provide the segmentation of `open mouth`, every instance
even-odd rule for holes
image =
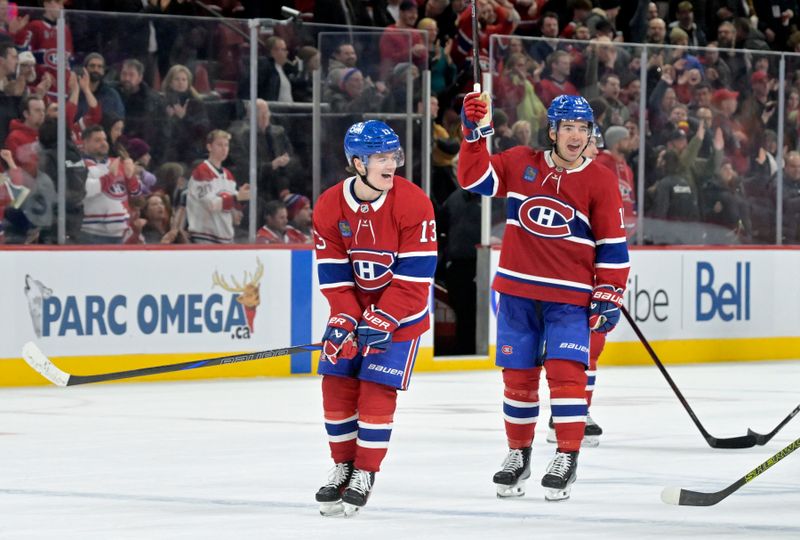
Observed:
[[[578,144],[568,144],[567,147],[570,152],[577,152],[581,151],[582,145]]]
[[[388,180],[392,179],[393,178],[393,174],[391,173],[384,173],[381,175],[383,179]]]

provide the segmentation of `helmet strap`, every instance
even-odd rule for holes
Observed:
[[[367,187],[379,194],[378,198],[384,191],[377,188],[367,179],[367,175],[360,172],[358,168],[353,165],[357,176]],[[365,171],[367,171],[366,163],[359,158],[360,162],[361,161]]]
[[[559,123],[556,123],[556,128],[554,128],[555,138],[552,143],[552,149],[553,153],[557,155],[562,161],[569,163],[575,163],[570,161],[560,154],[557,143],[558,137],[558,129]],[[579,155],[579,159],[583,157],[583,153],[588,147],[591,142],[591,134],[587,142],[587,143],[581,151]]]

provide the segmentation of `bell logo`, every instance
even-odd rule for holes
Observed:
[[[697,292],[696,297],[696,321],[708,321],[717,316],[724,321],[740,320],[750,320],[750,262],[737,262],[735,282],[731,283],[722,283],[715,287],[715,271],[711,263],[698,261],[696,273]]]

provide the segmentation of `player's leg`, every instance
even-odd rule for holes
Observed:
[[[589,359],[589,339],[588,316],[586,308],[567,304],[546,303],[544,312],[545,324],[545,337],[547,345],[544,364],[550,392],[551,409],[557,438],[557,450],[541,483],[546,489],[545,499],[550,500],[561,500],[569,497],[572,484],[576,479],[578,453],[583,439],[587,409],[586,396],[587,370]]]
[[[393,420],[396,408],[397,390],[404,390],[408,388],[418,350],[419,338],[407,341],[394,342],[386,352],[369,355],[362,359],[359,375],[361,382],[358,403],[358,426],[355,450],[354,471],[349,483],[342,496],[345,515],[353,515],[368,502],[375,480],[375,475],[380,469],[381,464],[387,453],[392,432]]]
[[[500,294],[498,310],[496,364],[503,368],[504,393],[503,404],[504,422],[509,450],[500,470],[493,477],[498,497],[517,497],[525,494],[525,482],[530,475],[531,446],[539,413],[539,398],[538,393],[541,368],[536,362],[541,350],[540,332],[541,326],[535,301],[510,295]]]
[[[595,388],[597,368],[599,358],[604,348],[606,336],[606,333],[591,332],[590,339],[590,353],[589,368],[586,373],[587,377],[586,397],[587,401],[587,415],[582,446],[591,447],[595,447],[599,445],[599,438],[603,432],[601,427],[593,420],[589,411],[591,407],[593,394]]]
[[[356,454],[356,444],[358,429],[358,402],[361,383],[357,378],[350,376],[360,365],[360,357],[349,360],[341,359],[335,365],[325,361],[319,364],[318,373],[323,375],[322,382],[323,409],[330,450],[335,466],[330,472],[328,481],[316,492],[316,499],[320,504],[320,513],[325,516],[340,515],[345,511],[341,497],[352,476]]]

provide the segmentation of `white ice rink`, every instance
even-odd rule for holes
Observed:
[[[516,500],[496,500],[491,479],[505,455],[499,372],[415,374],[410,391],[401,395],[390,449],[367,507],[356,518],[322,518],[313,497],[330,469],[317,378],[226,380],[201,382],[94,385],[68,388],[44,387],[0,390],[0,539],[306,539],[417,540],[425,538],[566,540],[576,538],[800,538],[800,452],[791,455],[714,507],[672,507],[660,502],[661,489],[668,485],[713,492],[726,487],[800,435],[800,418],[796,418],[766,446],[742,450],[710,449],[655,367],[619,368],[600,366],[593,416],[605,431],[599,447],[583,449],[570,501],[546,503],[539,481],[554,449],[544,441],[544,421],[538,428],[527,496]],[[667,367],[708,431],[719,438],[745,435],[748,427],[766,434],[799,403],[800,361]],[[542,418],[549,414],[544,391]]]

